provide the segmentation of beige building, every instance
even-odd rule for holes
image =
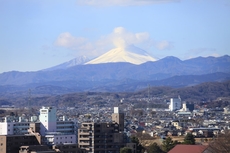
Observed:
[[[33,135],[0,135],[0,153],[18,153],[21,146],[26,145],[40,145],[39,142],[39,140]]]

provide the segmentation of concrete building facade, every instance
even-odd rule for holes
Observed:
[[[170,99],[169,110],[172,111],[178,110],[181,109],[182,105],[181,98],[179,97],[177,98],[172,98]]]
[[[39,119],[41,123],[40,132],[41,135],[45,135],[46,132],[56,132],[57,126],[56,108],[52,107],[42,107],[42,109],[40,109],[40,114]]]
[[[56,132],[49,132],[51,133],[47,133],[44,137],[43,135],[43,144],[49,145],[49,146],[61,144],[74,144],[78,143],[76,141],[76,135],[74,134],[64,134]]]
[[[78,130],[78,142],[79,148],[84,149],[89,152],[94,153],[108,152],[109,153],[119,153],[121,148],[125,146],[126,146],[126,137],[124,133],[124,114],[120,112],[118,108],[116,107],[114,108],[114,112],[112,115],[112,122],[107,122],[103,123],[99,122],[100,123],[90,122],[86,122],[82,123],[80,128]]]

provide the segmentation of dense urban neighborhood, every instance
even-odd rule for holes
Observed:
[[[229,97],[220,97],[212,101],[201,101],[197,102],[186,101],[182,99],[183,95],[178,95],[174,97],[169,97],[165,95],[162,97],[157,97],[152,94],[152,90],[148,88],[145,93],[142,93],[142,97],[138,95],[128,98],[121,94],[112,94],[112,95],[100,93],[88,92],[87,97],[87,102],[80,102],[70,106],[70,101],[81,101],[81,99],[76,99],[69,97],[70,100],[51,107],[48,103],[43,106],[33,106],[33,100],[32,96],[27,99],[28,103],[24,106],[6,105],[1,105],[0,139],[1,143],[0,152],[5,153],[33,153],[37,152],[42,153],[52,152],[75,153],[89,152],[94,153],[123,153],[127,152],[138,153],[144,152],[148,153],[167,152],[171,153],[186,150],[197,150],[201,153],[206,153],[229,152],[229,138],[220,144],[219,142],[225,136],[229,134],[230,126],[230,104]]]

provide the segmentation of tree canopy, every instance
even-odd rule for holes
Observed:
[[[120,149],[120,153],[132,153],[132,149],[131,149],[127,147],[124,147]]]
[[[177,141],[173,141],[171,137],[168,137],[163,141],[162,146],[162,150],[166,152],[167,152],[173,148],[176,147],[174,146],[180,143]]]
[[[148,149],[148,153],[164,153],[161,148],[160,148],[156,142],[154,142],[154,143],[150,145]]]
[[[190,133],[187,133],[187,134],[184,139],[184,144],[189,144],[194,145],[195,144],[195,140],[194,136]]]
[[[132,143],[136,143],[137,148],[137,152],[142,152],[142,151],[144,148],[140,143],[139,139],[136,137],[131,137],[131,141]]]

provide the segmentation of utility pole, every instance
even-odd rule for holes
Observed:
[[[31,89],[29,89],[28,92],[28,104],[27,104],[29,116],[31,112]]]

